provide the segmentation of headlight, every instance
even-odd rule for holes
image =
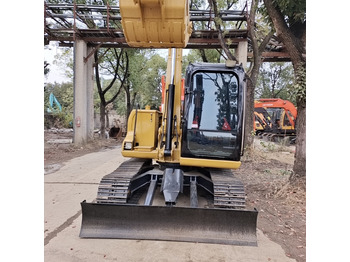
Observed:
[[[132,148],[132,143],[130,142],[125,142],[124,147],[125,150],[131,150]]]

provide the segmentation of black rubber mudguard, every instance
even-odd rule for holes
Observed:
[[[81,204],[82,210],[82,224],[80,234],[80,238],[108,238],[127,239],[150,240],[162,240],[192,242],[210,243],[249,246],[257,246],[256,228],[258,211],[255,209],[251,211],[215,208],[194,208],[186,207],[129,205],[125,204],[121,205],[92,203],[86,203],[84,200]]]

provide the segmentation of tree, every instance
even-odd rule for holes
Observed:
[[[296,101],[294,91],[294,81],[293,70],[292,66],[290,62],[273,62],[269,63],[264,63],[262,67],[261,66],[255,93],[255,98],[280,98],[286,100],[288,100],[294,104],[296,104]]]
[[[224,55],[221,50],[217,49],[192,49],[190,52],[189,58],[190,58],[194,59],[190,61],[200,61],[207,62],[220,63],[221,59]],[[196,30],[211,30],[212,25],[211,21],[207,22],[203,21],[192,21],[193,28]],[[209,5],[208,7],[207,1],[201,0],[193,0],[190,4],[190,9],[193,10],[202,10],[211,6]],[[184,69],[183,72],[185,71]]]
[[[165,59],[158,54],[154,54],[153,55],[151,51],[149,54],[150,58],[148,58],[146,64],[144,72],[140,76],[141,78],[143,89],[140,95],[141,104],[144,106],[149,105],[154,109],[158,109],[161,104],[161,78],[166,72],[166,68],[167,64]]]
[[[165,74],[166,70],[166,60],[151,50],[141,49],[129,49],[128,52],[130,62],[129,69],[129,76],[124,88],[126,100],[126,119],[127,119],[132,109],[138,103],[142,108],[149,104],[154,109],[158,109],[161,102],[161,76]]]
[[[54,59],[53,63],[58,66],[64,70],[64,75],[68,78],[72,79],[73,82],[73,69],[74,63],[73,52],[73,48],[67,47],[61,47],[60,49],[59,47],[59,52],[54,56],[55,60]]]
[[[299,0],[295,1],[287,0],[263,0],[268,14],[275,28],[277,35],[281,40],[290,56],[293,65],[295,78],[295,83],[296,103],[298,111],[297,125],[297,133],[295,159],[293,170],[294,172],[289,179],[294,182],[297,178],[306,176],[306,47],[306,5],[305,0]]]
[[[100,130],[102,140],[105,138],[106,120],[107,115],[106,110],[107,106],[113,103],[120,93],[127,81],[128,73],[129,61],[127,53],[122,49],[118,49],[114,48],[112,49],[103,50],[104,52],[99,56],[100,50],[95,51],[94,54],[95,64],[94,62],[96,84],[100,100],[100,119],[101,125]],[[100,74],[101,70],[107,72],[113,77],[106,87],[102,86]]]
[[[229,48],[229,47],[227,43],[224,38],[224,34],[225,28],[219,13],[218,2],[217,0],[209,0],[209,2],[210,6],[213,11],[215,16],[214,21],[215,26],[218,31],[218,38],[221,46],[227,58],[231,60],[237,61],[236,57],[233,54]],[[226,3],[220,2],[220,6],[225,6],[224,8],[228,10],[238,1],[233,0],[230,1],[226,1]]]
[[[272,30],[266,30],[267,25],[261,21],[259,24],[257,21],[256,16],[258,12],[258,1],[252,0],[251,5],[248,21],[248,35],[251,41],[252,48],[253,54],[253,60],[247,73],[248,79],[247,83],[246,108],[246,124],[245,141],[248,148],[253,144],[253,136],[252,136],[254,125],[254,97],[255,89],[257,84],[259,72],[262,62],[262,52],[264,51],[266,46],[273,35],[274,31]]]

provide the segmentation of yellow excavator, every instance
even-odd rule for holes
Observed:
[[[245,204],[246,196],[242,182],[234,175],[233,170],[241,166],[240,158],[243,152],[245,93],[245,72],[241,66],[232,61],[228,61],[224,64],[200,63],[190,64],[186,71],[184,89],[184,102],[181,98],[181,80],[182,48],[186,46],[191,30],[187,0],[119,0],[120,9],[124,34],[130,47],[144,47],[169,48],[164,107],[159,111],[148,108],[133,110],[129,117],[126,136],[122,144],[122,155],[131,158],[124,162],[113,172],[103,177],[99,185],[96,200],[92,203],[82,202],[82,222],[80,238],[107,238],[164,240],[257,246],[256,235],[257,209],[247,210]]]

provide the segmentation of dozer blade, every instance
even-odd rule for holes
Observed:
[[[80,234],[80,238],[108,238],[150,240],[162,240],[192,242],[212,243],[251,246],[257,246],[256,229],[257,217],[258,213],[257,210],[249,211],[244,210],[200,208],[161,206],[125,205],[102,204],[94,203],[86,203],[85,201],[81,203],[82,209],[82,224]]]

